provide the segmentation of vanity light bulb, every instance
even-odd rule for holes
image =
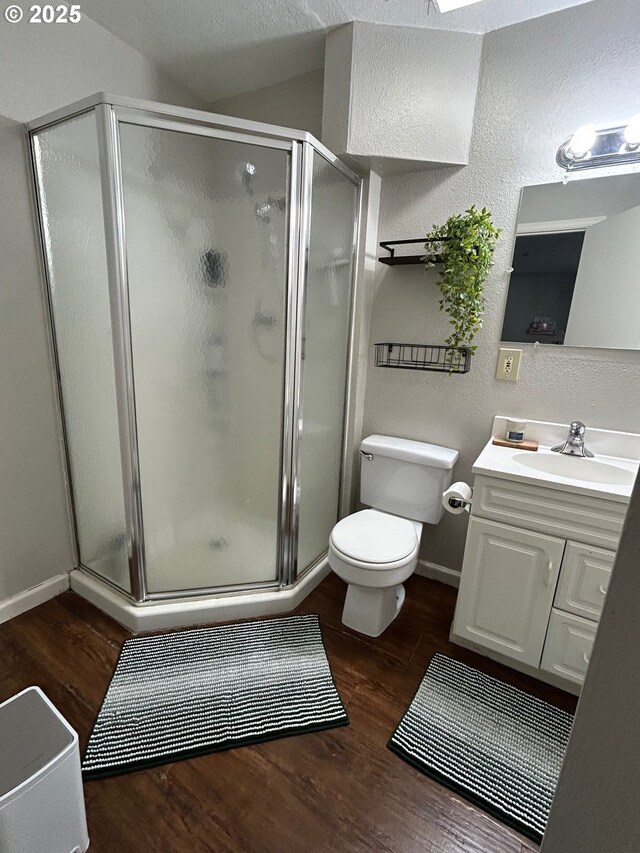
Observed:
[[[569,153],[576,159],[580,159],[586,156],[592,147],[596,140],[596,132],[594,126],[590,124],[581,127],[575,131],[568,144],[567,148]]]
[[[640,144],[640,113],[631,118],[622,134],[627,147],[630,149],[636,149]]]

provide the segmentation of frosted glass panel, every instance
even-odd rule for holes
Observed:
[[[129,591],[128,557],[118,430],[104,232],[95,117],[92,113],[39,132],[36,142],[36,150],[55,327],[81,563]]]
[[[288,152],[190,134],[123,124],[121,134],[131,318],[147,579],[150,592],[276,581],[285,317]]]
[[[300,450],[300,507],[298,553],[298,574],[327,550],[330,532],[337,519],[339,494],[350,308],[354,255],[354,232],[358,189],[346,177],[320,155],[314,152],[310,242],[303,352],[302,427]]]

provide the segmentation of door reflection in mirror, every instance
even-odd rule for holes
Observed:
[[[501,337],[502,341],[608,348],[640,349],[640,174],[624,174],[577,181],[528,187],[522,189],[509,289]]]

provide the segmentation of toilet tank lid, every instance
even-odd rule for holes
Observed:
[[[418,441],[381,435],[372,435],[362,440],[360,448],[364,452],[432,467],[444,469],[452,469],[459,456],[458,450]]]

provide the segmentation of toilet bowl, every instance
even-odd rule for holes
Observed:
[[[405,596],[403,582],[414,573],[417,562],[422,524],[369,508],[346,517],[335,526],[330,537],[328,561],[334,572],[349,584],[342,617],[343,624],[363,634],[374,637],[379,636],[395,618],[402,606]]]
[[[375,435],[364,439],[360,448],[362,455],[361,478],[361,501],[372,508],[362,510],[344,518],[335,525],[330,535],[328,561],[332,570],[348,584],[342,618],[343,624],[365,635],[377,637],[389,626],[401,610],[405,596],[403,582],[409,578],[416,568],[423,523],[437,524],[443,513],[441,494],[451,483],[453,467],[458,457],[456,450],[406,439]]]

